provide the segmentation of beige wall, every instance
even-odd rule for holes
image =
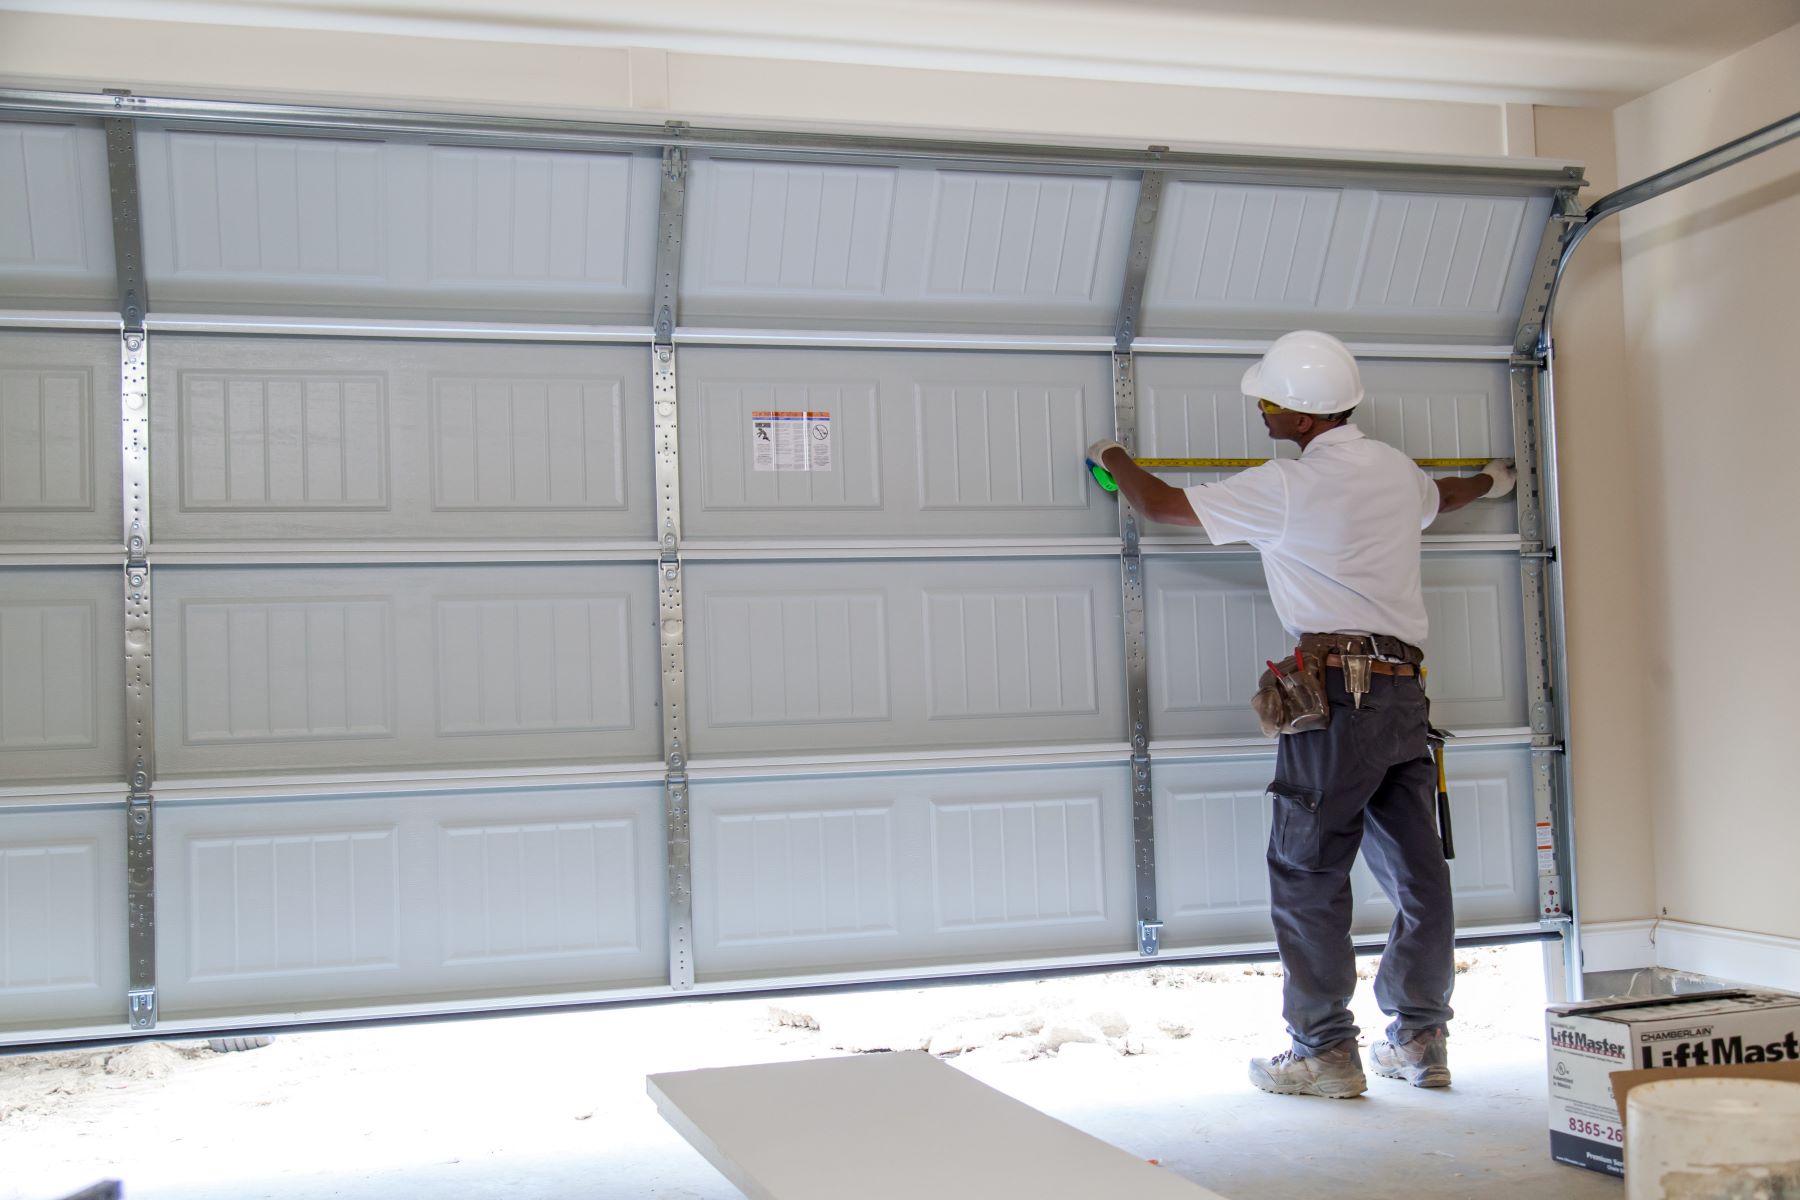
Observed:
[[[1562,546],[1570,680],[1571,764],[1574,775],[1580,911],[1585,923],[1636,919],[1653,913],[1652,834],[1643,741],[1642,676],[1635,649],[1641,640],[1642,608],[1637,539],[1620,534],[1636,527],[1631,448],[1618,432],[1629,418],[1630,400],[1623,376],[1624,342],[1617,226],[1609,221],[1585,237],[1565,275],[1553,322],[1562,514]],[[1602,110],[1539,107],[1535,115],[1537,153],[1584,161],[1589,185],[1579,196],[1584,205],[1618,187],[1612,113]]]
[[[197,25],[0,12],[0,81],[14,86],[125,87],[142,93],[390,105],[495,113],[539,112],[600,118],[753,122],[764,127],[906,128],[1120,140],[1136,145],[1225,142],[1450,155],[1498,155],[1506,152],[1501,104],[1417,101],[802,62],[582,46],[524,45],[465,40]]]
[[[1537,154],[1589,162],[1590,197],[1614,187],[1612,117],[1606,112],[1528,106],[1399,100],[777,61],[591,47],[511,46],[469,41],[212,27],[0,13],[0,80],[15,84],[87,88],[125,85],[141,92],[425,107],[483,112],[535,112],[659,121],[670,117],[775,126],[927,129],[1148,144],[1237,143],[1439,155]],[[1639,681],[1629,678],[1639,635],[1638,546],[1624,533],[1637,527],[1640,507],[1631,496],[1632,448],[1617,432],[1631,402],[1624,384],[1616,228],[1589,237],[1567,282],[1557,326],[1577,795],[1583,913],[1588,920],[1632,919],[1652,914],[1651,840]]]
[[[1647,719],[1641,742],[1654,814],[1657,901],[1672,919],[1791,937],[1800,935],[1800,791],[1788,752],[1800,739],[1800,697],[1786,637],[1800,608],[1800,494],[1795,483],[1800,442],[1800,142],[1790,144],[1621,215],[1629,425],[1621,427],[1636,466],[1633,518],[1617,534],[1640,537]],[[1799,25],[1616,110],[1619,173],[1637,179],[1800,110],[1800,29]]]

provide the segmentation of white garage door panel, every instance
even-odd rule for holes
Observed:
[[[658,164],[650,155],[473,148],[347,139],[145,129],[138,134],[146,261],[152,294],[161,310],[456,315],[505,319],[647,324],[650,301]]]
[[[652,631],[656,608],[648,566],[523,566],[159,569],[154,602],[158,665],[156,697],[158,766],[161,776],[244,774],[657,759],[660,731]]]
[[[1159,761],[1155,773],[1159,906],[1165,925],[1164,944],[1175,948],[1267,942],[1273,940],[1265,859],[1272,811],[1266,790],[1275,770],[1273,757],[1214,762]],[[1453,742],[1448,762],[1456,858],[1450,863],[1458,926],[1528,922],[1536,918],[1536,865],[1530,853],[1533,824],[1528,752],[1508,749],[1457,749]],[[1360,856],[1351,876],[1355,910],[1353,929],[1362,935],[1385,933],[1395,913]]]
[[[1365,434],[1399,448],[1414,458],[1472,458],[1511,457],[1514,451],[1509,377],[1504,363],[1367,360],[1360,364],[1366,395],[1353,420]],[[1255,406],[1240,393],[1242,375],[1255,359],[1146,355],[1138,357],[1140,456],[1155,458],[1295,458],[1299,451],[1290,443],[1273,444]],[[1480,502],[1433,522],[1429,534],[1516,533],[1516,507],[1510,502]],[[1158,475],[1179,486],[1218,481],[1230,471],[1163,471]],[[1149,531],[1158,537],[1177,533],[1172,527],[1152,526]],[[1434,477],[1472,472],[1431,470]]]
[[[119,805],[0,810],[0,1031],[118,1024],[124,1020],[126,978],[125,915],[125,820]]]
[[[120,353],[117,337],[71,333],[29,333],[0,331],[0,543],[118,543],[120,536]]]
[[[1137,189],[1136,179],[939,168],[921,165],[868,166],[700,159],[691,168],[681,286],[684,322],[690,325],[825,328],[1031,329],[1036,332],[1106,332],[1115,319]]]
[[[0,307],[39,309],[106,309],[116,303],[115,269],[105,144],[101,129],[64,123],[0,121]]]
[[[1257,735],[1258,723],[1248,704],[1266,662],[1291,654],[1292,642],[1280,625],[1268,596],[1262,566],[1254,557],[1210,555],[1189,557],[1147,556],[1147,615],[1149,639],[1152,729],[1156,739]],[[1516,559],[1444,555],[1424,560],[1423,581],[1431,634],[1424,643],[1434,723],[1454,730],[1517,729],[1525,724],[1521,603]]]
[[[108,782],[122,779],[124,726],[123,581],[118,568],[9,568],[0,569],[0,780],[12,785],[46,782]]]
[[[1116,532],[1115,506],[1094,489],[1077,466],[1088,443],[1113,431],[1110,361],[1091,356],[689,349],[682,351],[684,495],[685,531],[692,537],[786,538],[816,536],[1099,537]],[[755,412],[809,413],[808,431],[829,428],[829,460],[773,458],[752,422]],[[758,467],[759,443],[769,457]]]
[[[800,972],[870,970],[940,962],[1006,961],[1020,958],[1121,951],[1133,945],[1131,831],[1127,773],[1115,766],[697,783],[692,789],[696,959],[702,980]]]
[[[1383,192],[1361,189],[1283,187],[1176,180],[1165,191],[1145,299],[1143,331],[1150,336],[1216,336],[1221,333],[1276,333],[1307,325],[1346,335],[1404,335],[1510,343],[1549,204],[1548,198]]]
[[[654,784],[579,789],[246,802],[160,803],[157,812],[159,1000],[167,1020],[276,1007],[302,1012],[367,1003],[593,990],[653,984],[666,977],[661,787]]]
[[[778,753],[1117,741],[1123,723],[1118,568],[1111,559],[1083,559],[699,564],[687,569],[688,680],[693,749],[700,754]]]
[[[647,352],[637,347],[520,346],[174,337],[157,337],[152,362],[154,535],[159,543],[276,539],[648,539],[651,535]]]

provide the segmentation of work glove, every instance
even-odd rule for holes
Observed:
[[[1486,498],[1499,498],[1510,494],[1516,483],[1517,474],[1513,458],[1499,458],[1491,461],[1480,471],[1495,481],[1486,494]]]
[[[1113,477],[1102,461],[1104,454],[1114,448],[1124,449],[1123,445],[1115,439],[1103,438],[1091,443],[1086,452],[1086,466],[1095,482],[1105,491],[1110,493],[1117,492],[1118,488]]]

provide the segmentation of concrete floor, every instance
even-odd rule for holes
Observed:
[[[0,1063],[0,1200],[50,1200],[102,1178],[123,1178],[129,1200],[375,1200],[404,1195],[463,1200],[657,1197],[684,1200],[732,1200],[740,1194],[662,1122],[643,1090],[647,1073],[841,1053],[832,1029],[851,1021],[864,1030],[936,1007],[994,1004],[963,988],[789,1002],[815,1011],[820,1031],[772,1023],[766,1001],[712,1001],[613,1011],[285,1036],[266,1049],[230,1055],[160,1045]],[[1459,984],[1454,1088],[1432,1093],[1372,1077],[1369,1096],[1350,1102],[1263,1095],[1243,1081],[1247,1054],[1278,1049],[1277,977],[1236,969],[1185,979],[1133,976],[1007,985],[1007,995],[1062,1013],[1101,1003],[1149,1031],[1158,1013],[1183,1012],[1193,1020],[1191,1037],[1147,1036],[1140,1055],[1082,1043],[1024,1062],[1002,1042],[951,1059],[959,1068],[1052,1115],[1238,1200],[1458,1197],[1619,1198],[1620,1181],[1553,1164],[1547,1156],[1538,950],[1523,947],[1485,953]],[[1365,985],[1355,1007],[1368,1028],[1376,1014]]]

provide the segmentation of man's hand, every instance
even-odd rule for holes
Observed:
[[[1115,448],[1124,450],[1123,444],[1112,438],[1103,438],[1093,442],[1086,450],[1086,461],[1091,466],[1096,465],[1104,467],[1103,455],[1109,450]]]
[[[1510,494],[1516,483],[1517,473],[1513,458],[1501,458],[1490,461],[1480,472],[1495,481],[1486,494],[1486,498],[1500,498]]]

